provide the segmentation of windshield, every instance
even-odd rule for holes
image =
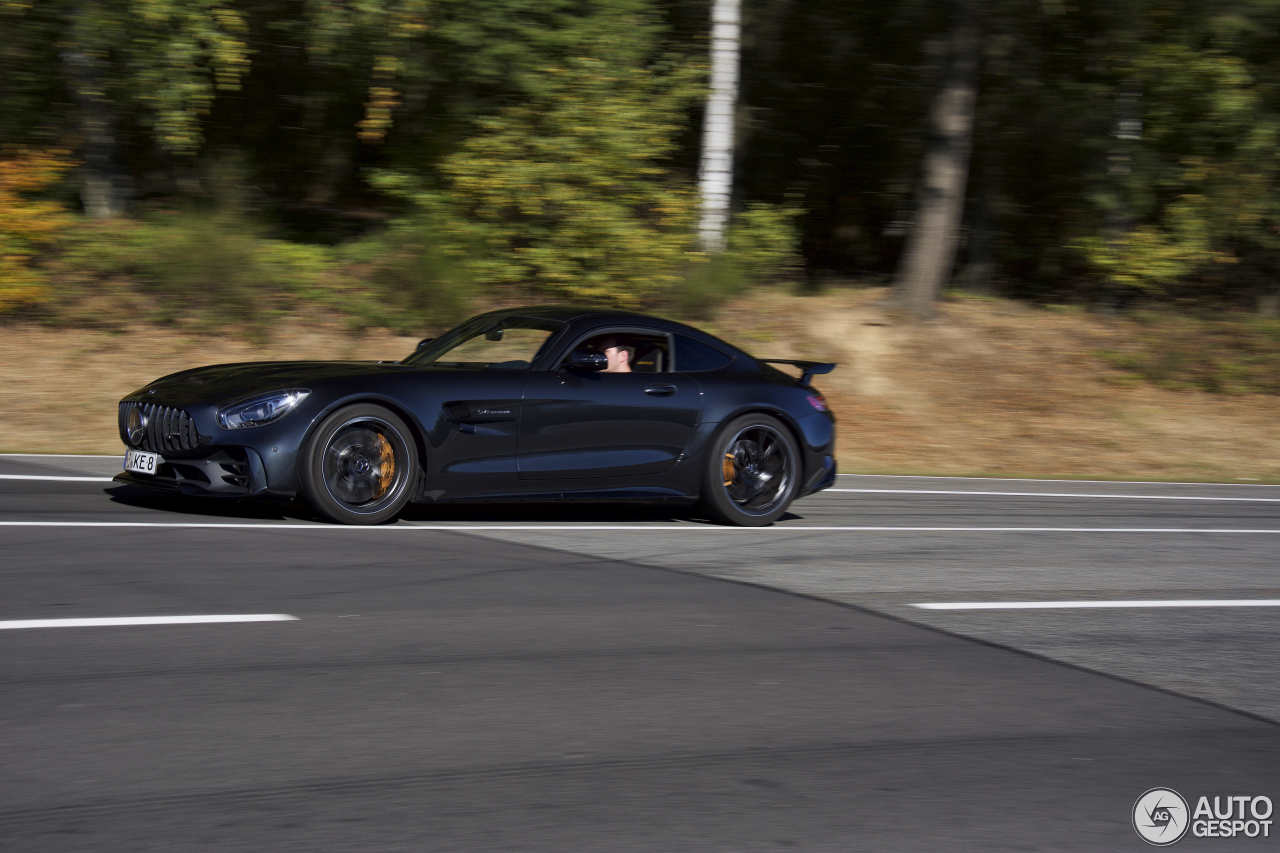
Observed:
[[[405,364],[450,367],[473,367],[500,369],[528,369],[541,349],[563,324],[549,319],[512,316],[499,317],[483,316],[467,322],[428,344],[405,360]]]

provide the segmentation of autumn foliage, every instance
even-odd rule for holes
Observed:
[[[49,286],[39,264],[41,254],[52,248],[60,236],[72,223],[72,218],[60,203],[39,197],[40,193],[50,188],[73,165],[64,151],[22,151],[0,158],[0,313],[42,302],[49,297]]]

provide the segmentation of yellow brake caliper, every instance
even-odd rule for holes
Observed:
[[[722,477],[724,482],[724,486],[731,486],[736,476],[736,468],[734,454],[730,452],[726,452],[722,461]]]
[[[378,434],[379,462],[379,497],[385,493],[390,486],[395,476],[395,462],[394,451],[385,436]]]

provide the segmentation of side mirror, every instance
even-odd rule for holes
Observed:
[[[608,365],[608,359],[603,353],[595,352],[575,352],[566,360],[565,365],[568,369],[584,372],[598,372],[604,370]]]
[[[419,341],[416,347],[416,351],[420,351],[433,342],[436,338],[432,337],[428,337],[430,338],[425,338]]]

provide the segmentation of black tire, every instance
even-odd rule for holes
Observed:
[[[715,520],[738,526],[763,526],[771,524],[785,512],[796,494],[801,474],[799,452],[795,441],[787,427],[776,418],[762,413],[751,413],[734,419],[723,426],[712,441],[705,465],[702,499],[703,506]]]
[[[325,418],[306,441],[299,457],[299,471],[303,494],[312,506],[326,519],[345,524],[378,524],[394,519],[411,498],[418,478],[418,460],[411,431],[402,419],[384,407],[372,404],[356,404],[339,409]]]

